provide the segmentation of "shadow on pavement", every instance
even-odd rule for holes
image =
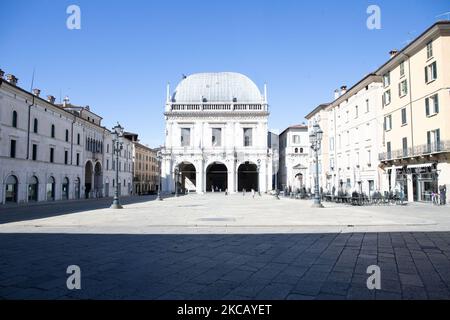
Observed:
[[[0,234],[0,298],[11,299],[144,299],[207,300],[230,299],[234,300],[311,299],[450,299],[450,232],[416,233],[286,234],[230,235],[115,235],[85,234]],[[66,286],[66,268],[72,264],[81,268],[81,290],[69,291]],[[381,272],[381,290],[375,291],[367,289],[367,268],[372,265],[379,265]]]
[[[26,221],[51,217],[91,210],[110,208],[113,198],[102,198],[100,199],[94,199],[74,201],[64,202],[54,202],[38,203],[33,205],[27,206],[4,207],[0,207],[0,224],[23,221]],[[126,197],[120,198],[121,204],[126,205],[146,202],[151,201],[155,201],[156,196],[134,196],[132,197]]]

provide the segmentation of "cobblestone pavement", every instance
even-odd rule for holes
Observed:
[[[292,299],[296,300],[325,299],[450,299],[450,230],[443,232],[447,225],[447,209],[436,208],[436,213],[422,207],[365,209],[335,207],[331,212],[308,209],[310,204],[286,200],[275,202],[264,199],[260,203],[250,204],[239,198],[226,205],[232,213],[225,215],[224,205],[217,199],[200,203],[201,207],[192,205],[193,198],[167,200],[164,204],[154,202],[133,204],[128,209],[115,213],[107,209],[87,211],[79,210],[64,214],[46,213],[28,220],[10,219],[0,226],[0,299],[214,299]],[[305,216],[296,222],[296,228],[287,228],[294,218],[293,213],[286,212],[289,223],[282,221],[270,228],[271,216],[281,208],[299,207],[304,209]],[[172,225],[161,217],[162,213],[175,215],[197,210],[187,222],[204,221],[200,228]],[[81,290],[69,291],[66,286],[68,265],[78,265],[81,269]],[[367,288],[367,267],[377,264],[381,270],[381,290],[372,291]],[[334,212],[342,219],[340,227],[335,220],[333,228],[325,218]],[[340,210],[358,219],[353,229],[348,224]],[[253,218],[254,227],[240,218],[244,211]],[[315,213],[322,223],[319,229],[310,221]],[[233,218],[237,228],[230,230],[224,223],[229,223]],[[414,227],[424,231],[410,231],[411,223],[415,223]],[[373,225],[369,227],[365,224],[372,221]],[[257,222],[258,213],[263,217]],[[152,217],[156,207],[160,209]],[[261,206],[268,208],[263,213]],[[392,228],[398,231],[385,232]],[[194,207],[188,209],[188,202]]]

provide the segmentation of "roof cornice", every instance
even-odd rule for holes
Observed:
[[[425,45],[430,41],[437,38],[442,35],[446,36],[450,36],[450,21],[439,21],[434,24],[426,30],[420,35],[380,67],[374,72],[378,75],[382,75],[405,60],[404,55],[408,58],[416,53]]]

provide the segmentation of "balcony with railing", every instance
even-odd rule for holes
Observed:
[[[268,112],[268,104],[249,104],[227,103],[217,103],[189,104],[175,103],[170,105],[169,112],[199,112],[203,111],[212,112],[258,112]]]
[[[437,143],[426,144],[408,148],[395,150],[390,151],[379,154],[379,161],[388,161],[397,160],[416,157],[436,154],[450,152],[450,140],[446,141],[441,141]]]

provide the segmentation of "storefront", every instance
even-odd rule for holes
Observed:
[[[437,170],[437,163],[426,163],[422,164],[416,164],[401,166],[395,166],[391,167],[384,172],[386,176],[385,181],[388,187],[385,191],[389,191],[394,193],[398,192],[403,193],[409,202],[432,202],[432,193],[438,193],[439,187],[438,181],[439,175],[439,170]]]
[[[437,165],[436,164],[428,163],[429,164],[412,165],[407,167],[412,177],[413,201],[420,202],[432,202],[432,193],[438,193],[438,170],[436,169]]]

